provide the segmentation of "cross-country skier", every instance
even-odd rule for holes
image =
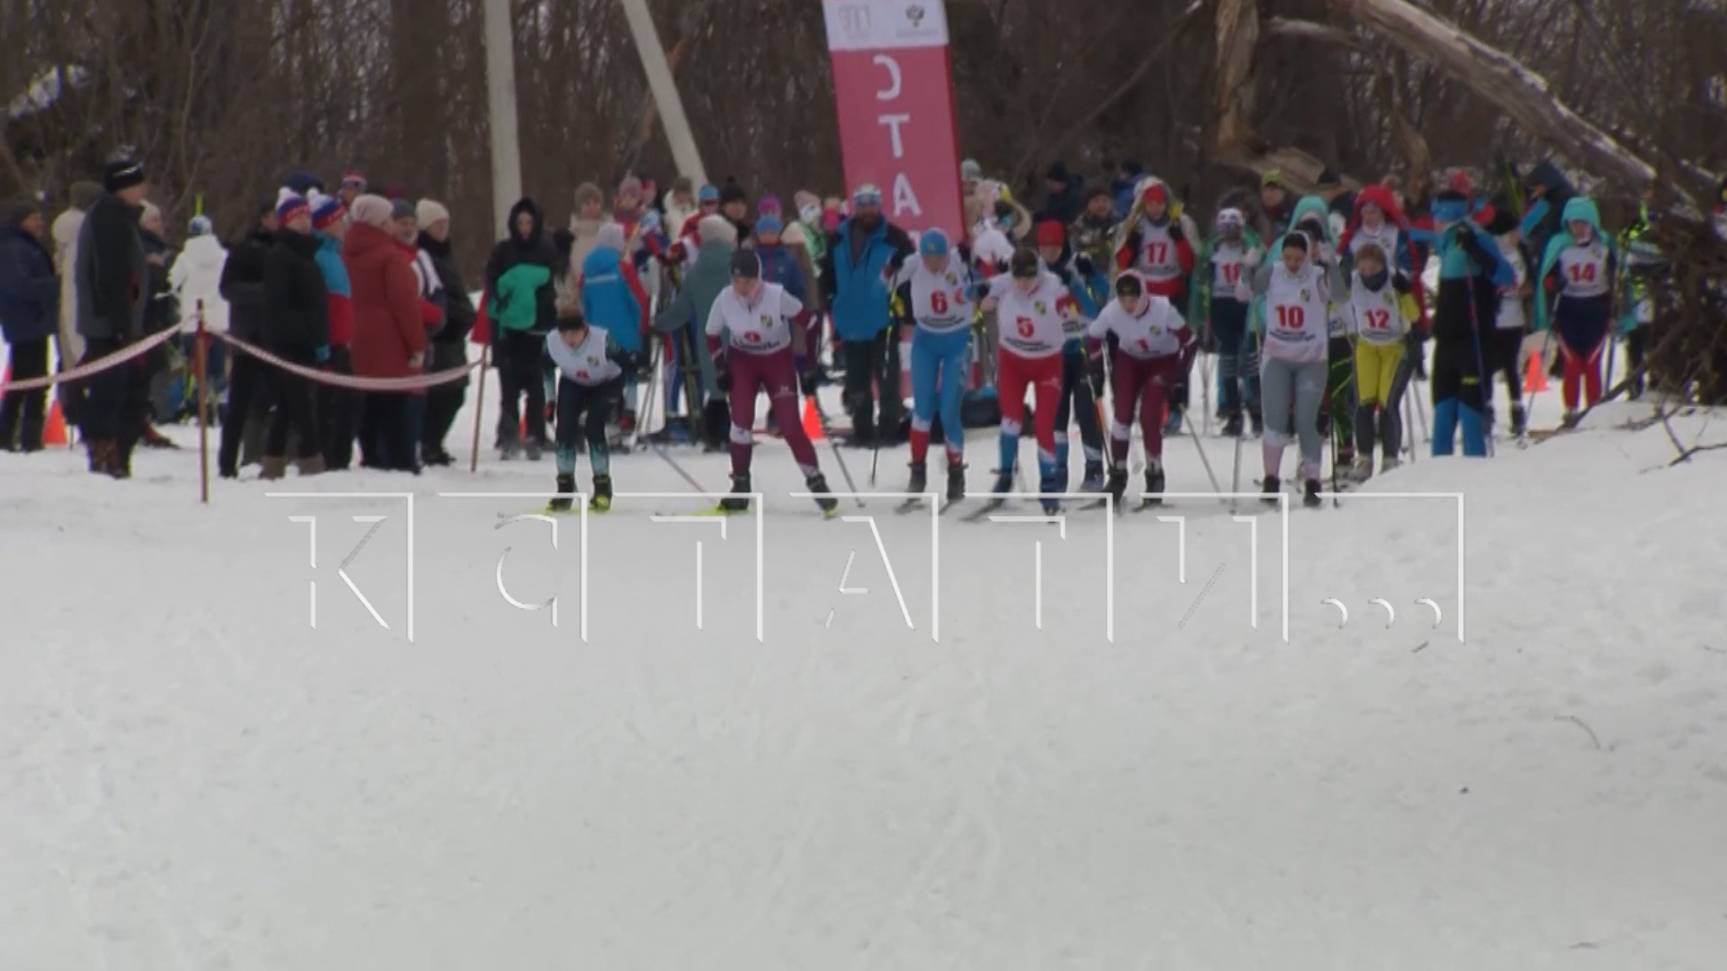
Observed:
[[[996,314],[1000,336],[997,375],[1001,413],[999,469],[994,491],[1001,494],[1011,490],[1025,408],[1025,393],[1029,386],[1035,395],[1035,432],[1039,449],[1040,493],[1057,492],[1055,420],[1062,384],[1062,351],[1067,340],[1065,320],[1079,313],[1076,302],[1061,282],[1043,267],[1035,250],[1023,246],[1012,255],[1009,275],[993,278],[982,309]],[[1042,503],[1050,513],[1059,508],[1059,501],[1047,494]]]
[[[1602,391],[1601,358],[1613,320],[1614,285],[1618,269],[1618,252],[1613,239],[1602,231],[1596,204],[1591,198],[1580,196],[1570,200],[1564,208],[1564,229],[1550,240],[1542,260],[1536,297],[1536,331],[1556,330],[1564,363],[1562,391],[1566,411],[1564,421],[1567,426],[1576,423],[1580,386],[1584,401],[1590,406],[1599,401]]]
[[[1181,204],[1163,180],[1150,175],[1140,182],[1134,208],[1120,226],[1116,258],[1118,269],[1139,271],[1149,292],[1166,297],[1184,316],[1188,309],[1188,284],[1195,262],[1194,246],[1201,238],[1194,221],[1182,212]],[[1172,390],[1166,435],[1178,432],[1188,396],[1187,374],[1178,375]]]
[[[1262,433],[1263,425],[1259,399],[1258,336],[1250,324],[1252,297],[1250,278],[1265,256],[1259,236],[1247,226],[1244,212],[1232,207],[1217,212],[1215,235],[1207,241],[1196,263],[1192,284],[1193,312],[1189,317],[1206,336],[1201,343],[1216,348],[1221,381],[1225,436],[1243,435],[1243,410],[1248,411],[1254,435]]]
[[[1110,430],[1111,468],[1107,489],[1119,504],[1126,488],[1129,445],[1136,406],[1147,459],[1145,497],[1148,502],[1159,501],[1166,482],[1162,461],[1163,417],[1169,393],[1178,375],[1186,373],[1199,344],[1178,310],[1165,297],[1149,292],[1142,277],[1133,270],[1119,275],[1115,287],[1116,296],[1086,328],[1086,348],[1095,373],[1101,376],[1102,354],[1110,353],[1114,414]],[[1113,336],[1113,352],[1106,348]]]
[[[824,494],[830,492],[813,448],[798,419],[799,382],[794,363],[792,326],[805,307],[777,284],[763,282],[760,258],[753,250],[738,250],[731,256],[731,284],[714,301],[705,327],[709,352],[721,363],[720,381],[730,398],[730,443],[733,494],[751,493],[752,430],[758,393],[765,392],[784,438],[806,479],[806,486],[811,493]],[[721,501],[722,511],[740,512],[748,508],[747,495],[734,495]],[[815,499],[826,516],[837,512],[837,501],[826,494]]]
[[[1495,241],[1471,216],[1471,199],[1454,183],[1436,195],[1431,208],[1436,228],[1434,249],[1440,264],[1440,285],[1434,301],[1433,332],[1435,343],[1431,383],[1433,399],[1433,454],[1452,455],[1460,428],[1465,456],[1486,456],[1489,436],[1485,330],[1496,322],[1500,288],[1515,284],[1514,268],[1501,254]]]
[[[1080,492],[1095,493],[1104,488],[1103,461],[1104,435],[1096,400],[1102,389],[1094,389],[1088,378],[1084,342],[1084,321],[1095,318],[1102,305],[1093,299],[1084,276],[1076,266],[1076,259],[1069,247],[1064,226],[1058,221],[1043,221],[1035,231],[1039,254],[1045,265],[1063,284],[1078,304],[1079,313],[1067,319],[1068,339],[1064,346],[1062,388],[1056,421],[1057,491],[1065,491],[1068,485],[1069,425],[1075,418],[1079,424],[1084,454],[1084,472]]]
[[[547,506],[552,511],[569,511],[576,488],[575,477],[577,436],[585,437],[593,478],[593,494],[588,508],[599,513],[610,509],[613,488],[609,470],[609,448],[605,425],[622,391],[624,370],[620,361],[621,350],[605,328],[590,325],[580,311],[568,305],[561,310],[553,332],[546,335],[545,348],[560,375],[556,395],[556,432],[557,494]]]
[[[1355,381],[1358,403],[1355,425],[1357,454],[1351,476],[1359,481],[1372,477],[1375,442],[1383,448],[1382,470],[1388,471],[1398,466],[1402,434],[1399,376],[1408,353],[1406,337],[1420,316],[1414,301],[1412,281],[1407,273],[1392,267],[1386,252],[1377,241],[1365,241],[1356,247],[1346,317],[1350,332],[1355,335]]]
[[[1502,257],[1513,267],[1513,283],[1500,287],[1500,301],[1491,335],[1484,350],[1487,357],[1487,394],[1491,398],[1491,385],[1496,375],[1503,372],[1511,407],[1510,432],[1513,437],[1522,437],[1526,432],[1527,413],[1522,401],[1522,366],[1523,349],[1529,329],[1528,301],[1533,291],[1529,275],[1530,257],[1522,243],[1518,219],[1509,205],[1496,200],[1494,217],[1485,228],[1494,238]]]
[[[969,361],[974,285],[965,254],[953,247],[943,231],[931,228],[920,235],[917,259],[907,261],[897,279],[899,304],[914,327],[911,348],[911,369],[914,409],[910,432],[911,470],[906,492],[919,494],[927,488],[927,457],[933,420],[939,413],[947,456],[947,498],[950,503],[965,498],[964,431],[960,409]]]
[[[1330,281],[1327,269],[1311,257],[1314,245],[1302,230],[1287,232],[1278,245],[1278,260],[1262,265],[1256,274],[1255,287],[1265,298],[1266,321],[1261,378],[1262,404],[1266,424],[1263,445],[1264,472],[1263,492],[1273,498],[1281,489],[1281,461],[1286,446],[1295,439],[1301,444],[1298,472],[1304,483],[1304,503],[1317,507],[1322,453],[1318,416],[1326,382]]]
[[[1347,332],[1342,308],[1334,304],[1328,309],[1327,334],[1327,381],[1319,433],[1336,435],[1334,461],[1341,468],[1351,467],[1354,459],[1355,375],[1354,346]],[[1290,228],[1304,233],[1310,244],[1309,260],[1325,271],[1332,296],[1342,300],[1346,282],[1326,203],[1320,196],[1304,196],[1297,202]],[[1281,245],[1274,245],[1273,250],[1281,252]]]

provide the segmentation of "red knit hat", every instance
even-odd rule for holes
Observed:
[[[1058,247],[1065,245],[1066,239],[1064,226],[1058,221],[1052,219],[1042,221],[1037,224],[1035,231],[1036,244],[1041,247],[1045,246]]]
[[[1164,184],[1159,182],[1149,185],[1141,195],[1142,204],[1158,203],[1168,205],[1168,191]]]

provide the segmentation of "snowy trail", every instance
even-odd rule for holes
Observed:
[[[907,631],[866,526],[820,520],[803,501],[769,502],[764,642],[755,641],[750,550],[707,527],[656,525],[628,502],[593,526],[590,643],[576,635],[574,550],[525,525],[496,530],[497,513],[531,511],[533,500],[438,500],[437,491],[547,489],[550,462],[401,477],[361,474],[281,484],[291,491],[415,490],[416,640],[405,641],[399,500],[266,500],[261,482],[217,483],[213,506],[197,508],[191,455],[146,453],[129,485],[94,482],[73,455],[0,456],[0,585],[12,599],[0,666],[0,967],[226,968],[413,967],[810,968],[1714,968],[1727,939],[1727,656],[1714,566],[1727,542],[1715,456],[1656,472],[1670,450],[1659,429],[1581,433],[1487,462],[1424,461],[1376,481],[1373,489],[1467,494],[1467,642],[1456,641],[1455,506],[1362,499],[1290,516],[1290,643],[1280,639],[1279,516],[1256,512],[1262,559],[1251,569],[1244,525],[1211,500],[1169,506],[1187,519],[1187,584],[1177,583],[1176,528],[1144,514],[1116,520],[1116,641],[1103,638],[1103,514],[1073,516],[1066,541],[1028,526],[941,523],[941,641],[930,640],[928,520],[870,503],[917,629]],[[350,572],[394,629],[382,632],[331,571],[364,529],[352,514],[392,514]],[[616,460],[620,490],[675,491],[682,485],[660,461],[641,453]],[[306,626],[307,530],[287,516],[319,514],[319,631]],[[506,581],[522,601],[564,596],[560,625],[503,604],[493,574],[507,544]],[[800,487],[783,446],[758,448],[758,483],[769,492]],[[706,630],[693,630],[693,543],[705,536]],[[1044,542],[1045,631],[1032,628],[1031,548]],[[1198,461],[1171,447],[1171,490],[1207,489]],[[683,453],[694,475],[718,487],[724,458]],[[883,455],[884,488],[898,488],[903,458]],[[1248,626],[1249,575],[1259,578],[1258,630]],[[1438,629],[1414,601],[1426,595],[1445,610]],[[1347,603],[1352,621],[1341,629],[1328,597]],[[1372,597],[1398,605],[1390,629]]]

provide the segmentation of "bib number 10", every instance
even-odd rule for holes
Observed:
[[[1278,322],[1278,328],[1286,330],[1300,330],[1304,328],[1305,322],[1305,308],[1298,305],[1280,305],[1276,307]]]

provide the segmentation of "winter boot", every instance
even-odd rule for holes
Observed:
[[[567,512],[573,507],[573,495],[577,489],[574,474],[559,474],[556,479],[557,494],[550,499],[547,505],[548,512]]]
[[[998,472],[997,478],[992,488],[992,492],[999,494],[1007,493],[1013,490],[1014,480],[1013,471],[1010,469]]]
[[[1388,473],[1399,467],[1402,463],[1400,457],[1393,455],[1387,455],[1382,458],[1380,472],[1383,474]]]
[[[806,478],[806,486],[810,492],[816,494],[815,501],[826,518],[831,518],[837,514],[839,502],[829,494],[831,491],[822,474],[816,473]]]
[[[718,505],[721,510],[730,513],[742,512],[747,511],[749,504],[749,494],[752,490],[750,474],[746,472],[732,475],[732,495],[722,499]]]
[[[286,473],[287,461],[285,457],[277,456],[263,456],[260,461],[262,470],[259,477],[264,480],[269,481],[282,479]]]
[[[1576,427],[1581,417],[1581,413],[1574,409],[1567,409],[1563,414],[1561,426],[1564,429],[1570,429]]]
[[[1264,423],[1262,414],[1256,411],[1250,414],[1252,437],[1259,438],[1263,437],[1264,431]]]
[[[1510,434],[1514,437],[1524,437],[1527,432],[1527,413],[1522,403],[1513,403],[1511,409]]]
[[[1371,454],[1358,454],[1349,470],[1348,477],[1355,482],[1366,482],[1374,475],[1373,460]]]
[[[610,475],[596,475],[593,481],[593,495],[590,500],[588,507],[590,511],[598,513],[608,512],[612,505],[613,486]]]
[[[1240,437],[1243,432],[1243,416],[1238,412],[1228,416],[1224,423],[1222,434],[1227,437]]]
[[[1278,504],[1281,491],[1281,482],[1278,476],[1266,476],[1263,480],[1262,487],[1263,501],[1274,506]]]
[[[303,477],[319,475],[326,471],[326,465],[324,457],[320,454],[300,458],[296,463],[299,475]]]
[[[1321,487],[1320,482],[1316,479],[1307,479],[1305,483],[1303,505],[1309,508],[1317,508],[1323,504],[1319,494]]]
[[[1152,505],[1161,505],[1166,482],[1165,474],[1160,464],[1154,464],[1145,471],[1145,493],[1143,498],[1146,503]]]
[[[118,473],[118,443],[111,439],[91,441],[88,446],[89,464],[89,471],[96,474],[106,475],[116,478],[123,478]]]
[[[510,461],[514,459],[520,454],[521,444],[514,436],[507,438],[502,438],[495,444],[501,461]]]
[[[1103,491],[1104,483],[1104,469],[1101,461],[1088,461],[1085,466],[1084,477],[1080,485],[1080,492],[1093,494]]]
[[[952,502],[959,501],[965,499],[965,466],[957,461],[949,464],[947,471],[947,501]]]
[[[530,438],[524,445],[524,451],[527,459],[531,461],[540,461],[543,455],[544,447],[543,443],[539,439]]]
[[[910,472],[906,492],[914,495],[925,493],[927,486],[927,468],[925,463],[919,462],[910,463]]]
[[[1117,467],[1110,471],[1105,489],[1113,498],[1115,504],[1118,508],[1127,489],[1128,471],[1122,467]]]

